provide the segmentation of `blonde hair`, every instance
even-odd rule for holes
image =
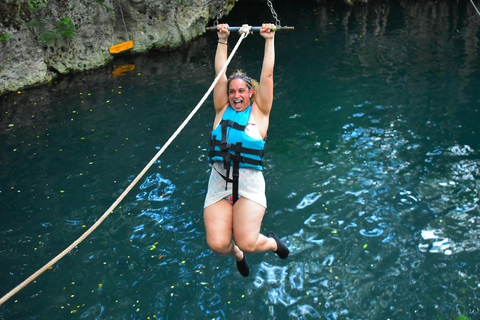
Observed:
[[[239,79],[244,81],[249,89],[253,89],[253,93],[250,99],[251,103],[255,102],[256,95],[258,91],[259,84],[256,80],[249,77],[245,72],[241,70],[238,70],[232,74],[228,79],[227,86],[227,91],[230,86],[231,81],[235,79]]]

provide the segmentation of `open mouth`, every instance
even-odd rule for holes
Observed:
[[[232,101],[234,102],[234,107],[237,108],[241,108],[243,103],[243,101],[241,100],[236,100]]]

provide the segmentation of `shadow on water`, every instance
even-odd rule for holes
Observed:
[[[251,277],[240,277],[232,260],[212,254],[205,243],[202,210],[209,172],[205,154],[213,117],[210,99],[110,217],[86,240],[52,268],[0,307],[0,319],[238,319],[465,319],[479,318],[478,295],[479,174],[478,89],[480,82],[478,55],[479,17],[467,2],[427,1],[419,5],[411,1],[378,2],[350,7],[336,1],[277,1],[274,6],[284,25],[295,25],[295,31],[276,34],[275,101],[271,119],[265,169],[268,207],[261,232],[275,230],[290,247],[291,254],[285,262],[269,252],[250,256]],[[204,94],[213,79],[213,61],[216,45],[215,34],[207,34],[172,52],[154,52],[137,56],[123,55],[104,68],[62,77],[54,83],[0,96],[2,146],[0,150],[2,221],[0,229],[1,285],[5,294],[70,244],[100,217],[174,132]],[[257,79],[260,72],[263,39],[251,34],[240,48],[230,70],[241,68]],[[226,20],[232,25],[250,21],[252,9],[258,13],[252,25],[268,20],[271,14],[262,1],[240,1]]]

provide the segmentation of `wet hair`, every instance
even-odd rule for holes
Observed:
[[[258,91],[259,84],[256,80],[249,77],[245,72],[241,70],[238,70],[232,74],[228,79],[227,86],[228,89],[232,80],[237,79],[243,80],[246,84],[248,89],[253,89],[253,93],[250,99],[251,103],[255,102],[256,95]]]

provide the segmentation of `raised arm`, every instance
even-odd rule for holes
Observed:
[[[275,32],[271,29],[275,26],[272,24],[262,24],[263,30],[259,32],[265,39],[264,59],[261,73],[259,87],[257,96],[255,101],[259,109],[265,116],[269,115],[272,107],[273,101],[273,75],[275,59],[274,38]]]
[[[230,32],[227,29],[229,24],[221,24],[217,26],[218,32],[218,41],[216,53],[215,58],[215,72],[217,76],[223,67],[226,62],[228,58],[228,47],[227,43]],[[219,80],[216,85],[213,92],[214,103],[214,107],[217,114],[223,109],[228,102],[228,96],[227,79],[225,71]]]

